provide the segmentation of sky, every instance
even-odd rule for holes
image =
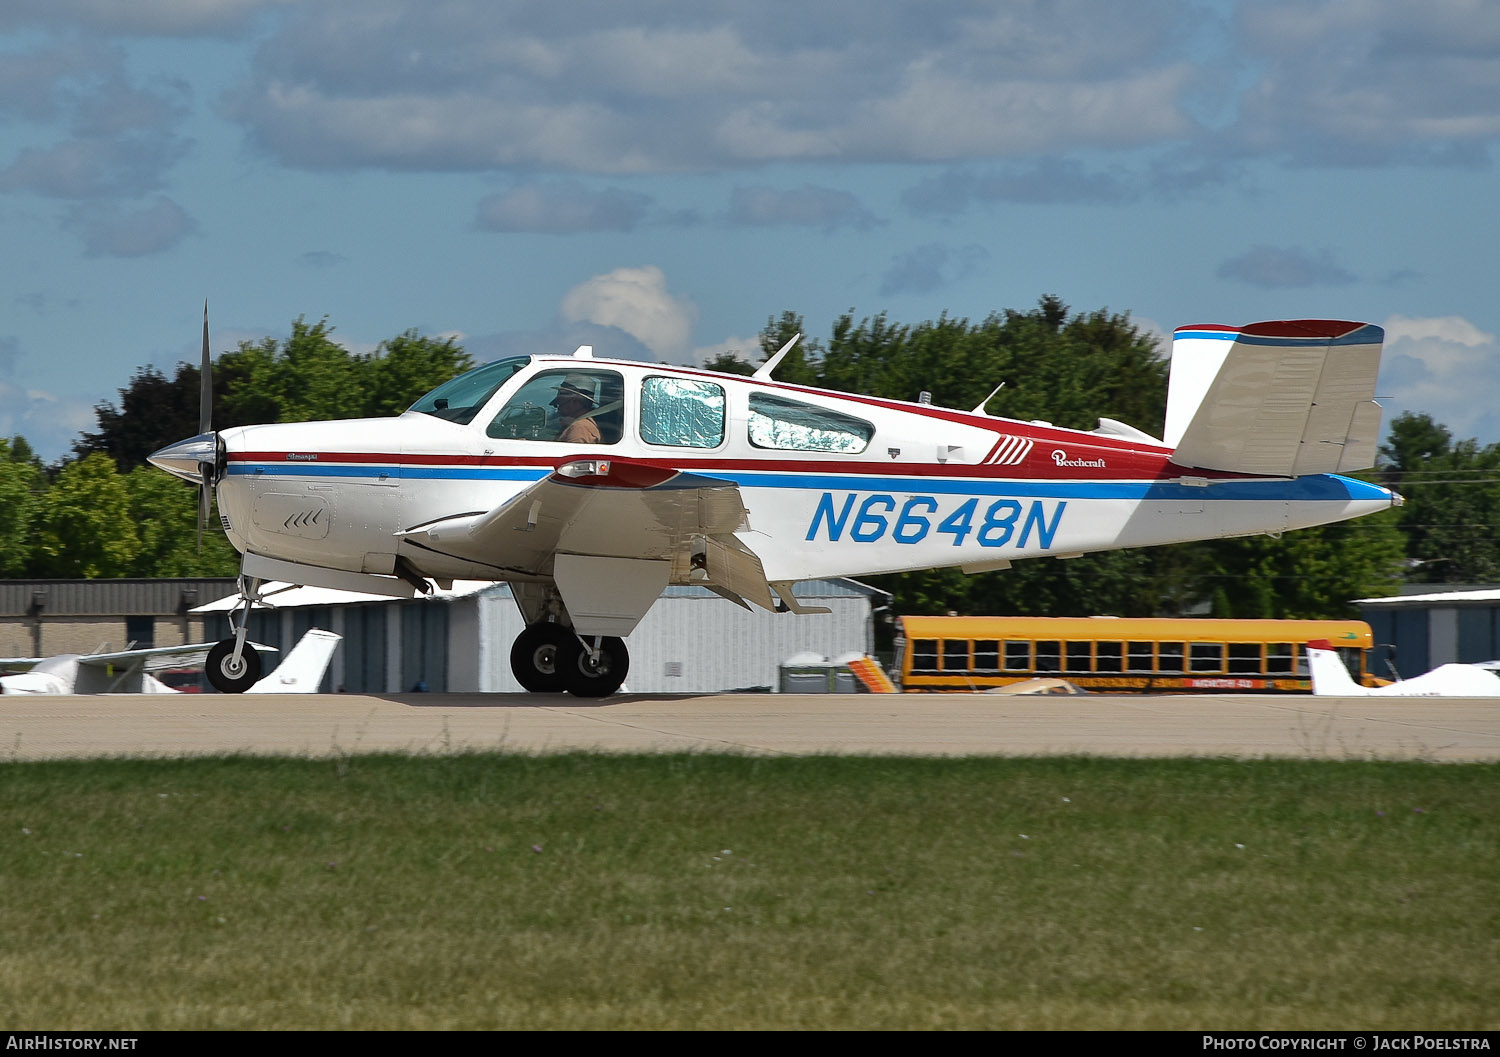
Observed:
[[[1080,312],[1108,308],[1163,336],[1179,325],[1313,317],[1375,322],[1387,330],[1379,390],[1388,421],[1401,411],[1427,412],[1458,436],[1500,442],[1500,180],[1500,3],[1487,0],[636,0],[6,0],[0,7],[0,436],[22,433],[47,460],[57,460],[141,366],[196,362],[203,304],[209,302],[215,354],[326,317],[346,346],[363,353],[408,329],[459,339],[478,360],[594,344],[598,354],[696,364],[726,350],[758,360],[758,333],[770,317],[793,310],[824,340],[843,312],[909,322],[1028,309],[1050,293]]]

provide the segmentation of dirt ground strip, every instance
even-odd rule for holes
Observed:
[[[597,702],[545,695],[414,694],[381,696],[353,695],[0,697],[0,756],[13,760],[246,753],[324,756],[365,752],[558,751],[721,751],[757,754],[816,754],[1207,756],[1500,761],[1500,699],[1386,699],[1240,695],[1032,698],[974,694],[916,695],[734,695],[659,697],[624,695]]]

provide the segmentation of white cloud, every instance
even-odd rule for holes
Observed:
[[[1500,6],[1480,0],[1433,0],[1419,4],[1386,0],[1298,0],[1294,2],[1242,4],[1237,7],[1236,29],[1245,51],[1263,71],[1243,95],[1236,137],[1250,148],[1283,152],[1303,160],[1358,164],[1399,159],[1480,161],[1484,146],[1500,138]]]
[[[656,266],[621,268],[594,277],[568,291],[560,306],[561,318],[569,324],[585,323],[618,328],[636,338],[654,355],[664,360],[679,362],[689,351],[689,341],[697,313],[691,300],[669,293],[664,273]]]
[[[48,391],[22,388],[0,381],[0,436],[23,435],[45,462],[55,462],[70,452],[72,444],[80,432],[97,428],[97,419],[92,402],[76,398],[61,398]]]
[[[1181,0],[1139,0],[1126,10],[1102,0],[1074,0],[995,11],[985,3],[913,9],[901,0],[872,0],[835,18],[815,5],[763,11],[750,5],[570,3],[566,14],[543,5],[521,5],[498,19],[491,3],[455,0],[435,7],[391,0],[329,1],[291,9],[256,54],[252,74],[229,107],[258,144],[292,166],[315,168],[481,169],[512,166],[604,173],[726,169],[780,160],[958,160],[1063,148],[1137,146],[1179,137],[1192,130],[1181,97],[1200,70],[1189,61],[1181,27],[1202,17]]]
[[[765,186],[743,186],[732,189],[729,216],[731,224],[757,227],[788,226],[816,227],[830,232],[841,227],[866,229],[878,223],[877,218],[860,204],[859,200],[849,192],[806,184],[798,188],[782,189]]]
[[[152,255],[170,249],[196,230],[197,224],[176,203],[164,197],[160,197],[136,209],[105,203],[88,203],[73,210],[64,223],[82,239],[87,253],[92,256],[133,257]]]
[[[1338,264],[1331,251],[1325,248],[1310,250],[1300,247],[1274,247],[1261,245],[1223,262],[1215,273],[1221,277],[1268,289],[1278,289],[1351,284],[1358,278]]]
[[[485,197],[478,205],[476,223],[483,229],[505,232],[573,233],[599,231],[631,231],[644,219],[651,200],[644,194],[613,188],[593,191],[572,180],[543,184],[527,184]]]
[[[1494,334],[1484,332],[1463,317],[1410,317],[1397,315],[1385,321],[1386,336],[1378,394],[1387,398],[1388,418],[1403,412],[1425,413],[1450,429],[1455,437],[1493,438],[1500,433],[1500,346]]]
[[[235,32],[243,29],[254,16],[291,3],[295,0],[133,0],[123,3],[118,0],[8,0],[0,9],[0,28],[84,29],[98,33],[181,36]]]

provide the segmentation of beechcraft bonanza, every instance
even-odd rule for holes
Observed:
[[[971,572],[1005,568],[1017,560],[1290,530],[1361,516],[1402,502],[1392,491],[1340,475],[1373,466],[1380,416],[1373,394],[1384,332],[1370,324],[1319,320],[1180,328],[1175,334],[1164,439],[1106,418],[1090,433],[935,406],[839,393],[778,382],[771,375],[797,337],[748,378],[671,365],[597,359],[588,345],[567,356],[521,356],[488,363],[437,387],[397,418],[210,428],[208,326],[205,311],[201,434],[152,454],[152,463],[200,486],[200,523],[214,489],[224,531],[243,556],[235,631],[210,662],[209,678],[221,691],[239,692],[257,679],[255,653],[243,648],[248,611],[266,580],[409,597],[457,578],[508,581],[527,625],[510,650],[514,675],[527,690],[597,697],[619,689],[630,663],[624,641],[668,584],[698,584],[740,605],[793,613],[820,612],[798,601],[792,586],[801,580],[957,566]]]
[[[0,677],[0,694],[58,695],[128,693],[179,693],[156,675],[170,669],[203,667],[219,646],[215,644],[191,644],[82,655],[66,654],[45,658],[0,658],[0,667],[29,669]],[[316,693],[341,636],[321,629],[310,629],[272,673],[247,688],[250,693]],[[246,642],[245,648],[258,654],[271,648]]]
[[[1479,666],[1455,663],[1444,664],[1422,675],[1373,688],[1362,686],[1355,682],[1334,648],[1326,639],[1307,642],[1306,654],[1315,695],[1348,697],[1359,696],[1404,697],[1500,697],[1500,676]]]

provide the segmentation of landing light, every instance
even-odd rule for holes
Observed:
[[[576,478],[588,476],[607,476],[610,471],[610,461],[601,459],[585,459],[570,462],[558,467],[557,473],[567,477]]]

